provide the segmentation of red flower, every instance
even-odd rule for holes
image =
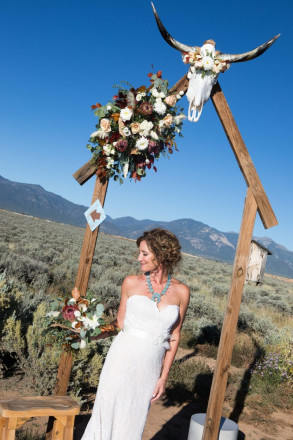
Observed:
[[[72,322],[75,321],[76,318],[74,314],[75,311],[78,311],[78,309],[77,305],[67,305],[62,308],[62,314],[63,318]]]

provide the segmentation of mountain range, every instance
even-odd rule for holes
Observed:
[[[125,217],[114,219],[108,216],[99,229],[104,233],[111,234],[133,239],[142,234],[144,230],[156,227],[162,227],[168,229],[177,235],[180,241],[183,252],[229,263],[233,263],[238,238],[238,234],[234,232],[222,232],[204,223],[191,219],[180,219],[172,221],[156,221],[148,219],[138,220],[132,217]],[[38,185],[13,182],[0,176],[0,208],[58,222],[84,227],[86,223],[84,213],[88,207],[72,203],[58,195],[47,191]],[[293,253],[281,245],[266,237],[253,237],[273,253],[267,258],[266,272],[286,277],[293,278]]]

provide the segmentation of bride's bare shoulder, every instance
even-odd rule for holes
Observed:
[[[126,276],[123,281],[123,287],[128,288],[128,289],[131,288],[135,287],[143,281],[143,279],[142,275],[128,275],[130,276]]]
[[[174,287],[180,296],[183,300],[189,300],[189,287],[185,284],[178,280],[174,278],[172,278],[172,282]]]

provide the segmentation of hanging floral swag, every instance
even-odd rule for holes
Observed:
[[[113,100],[104,105],[98,104],[91,106],[99,120],[96,126],[97,130],[91,134],[90,141],[93,145],[88,144],[87,148],[93,153],[93,161],[97,169],[97,174],[100,181],[104,182],[110,177],[123,183],[122,176],[139,180],[146,175],[146,169],[153,169],[157,171],[153,161],[162,155],[166,156],[173,153],[173,149],[177,150],[175,139],[177,133],[182,137],[181,130],[182,124],[185,117],[182,113],[183,109],[176,106],[177,100],[181,98],[181,94],[177,95],[171,94],[168,88],[168,81],[161,78],[161,70],[155,74],[149,74],[151,87],[142,86],[136,89],[126,82],[121,82],[129,87],[125,88],[120,85],[114,85],[118,90],[117,95],[113,95]]]
[[[79,290],[75,287],[72,292],[72,297],[65,300],[60,299],[50,302],[50,312],[47,313],[48,325],[46,332],[50,332],[52,337],[52,341],[61,345],[64,350],[75,350],[84,348],[91,340],[97,338],[102,332],[115,332],[117,329],[111,324],[105,325],[105,321],[102,317],[104,310],[104,306],[96,301],[98,300],[91,293],[87,293],[87,297],[81,297]]]

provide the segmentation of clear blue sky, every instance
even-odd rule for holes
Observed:
[[[96,102],[106,103],[113,95],[113,84],[125,79],[137,87],[148,82],[147,76],[153,63],[154,71],[161,70],[172,86],[186,73],[187,67],[182,63],[180,54],[165,43],[158,31],[149,0],[131,0],[104,2],[93,0],[0,0],[0,175],[14,181],[37,184],[73,202],[89,206],[92,197],[93,179],[80,188],[71,175],[91,157],[85,146],[90,133],[94,131],[97,120],[89,107]],[[266,231],[258,219],[253,233],[258,236],[267,236],[293,250],[292,219],[293,215],[292,90],[293,59],[292,54],[293,37],[292,30],[293,2],[289,0],[208,1],[210,2],[155,0],[155,5],[165,26],[174,37],[183,43],[200,46],[208,37],[215,40],[217,49],[227,53],[239,53],[252,49],[281,32],[281,37],[264,55],[250,62],[233,64],[228,72],[220,75],[219,80],[280,225]],[[115,218],[129,215],[139,219],[170,220],[180,218],[193,218],[224,231],[239,231],[246,189],[245,183],[211,102],[207,102],[199,123],[185,122],[183,128],[184,138],[178,140],[180,151],[173,154],[170,160],[163,158],[157,163],[158,173],[151,172],[142,182],[110,183],[105,207],[106,213]],[[187,110],[185,96],[181,102]]]

